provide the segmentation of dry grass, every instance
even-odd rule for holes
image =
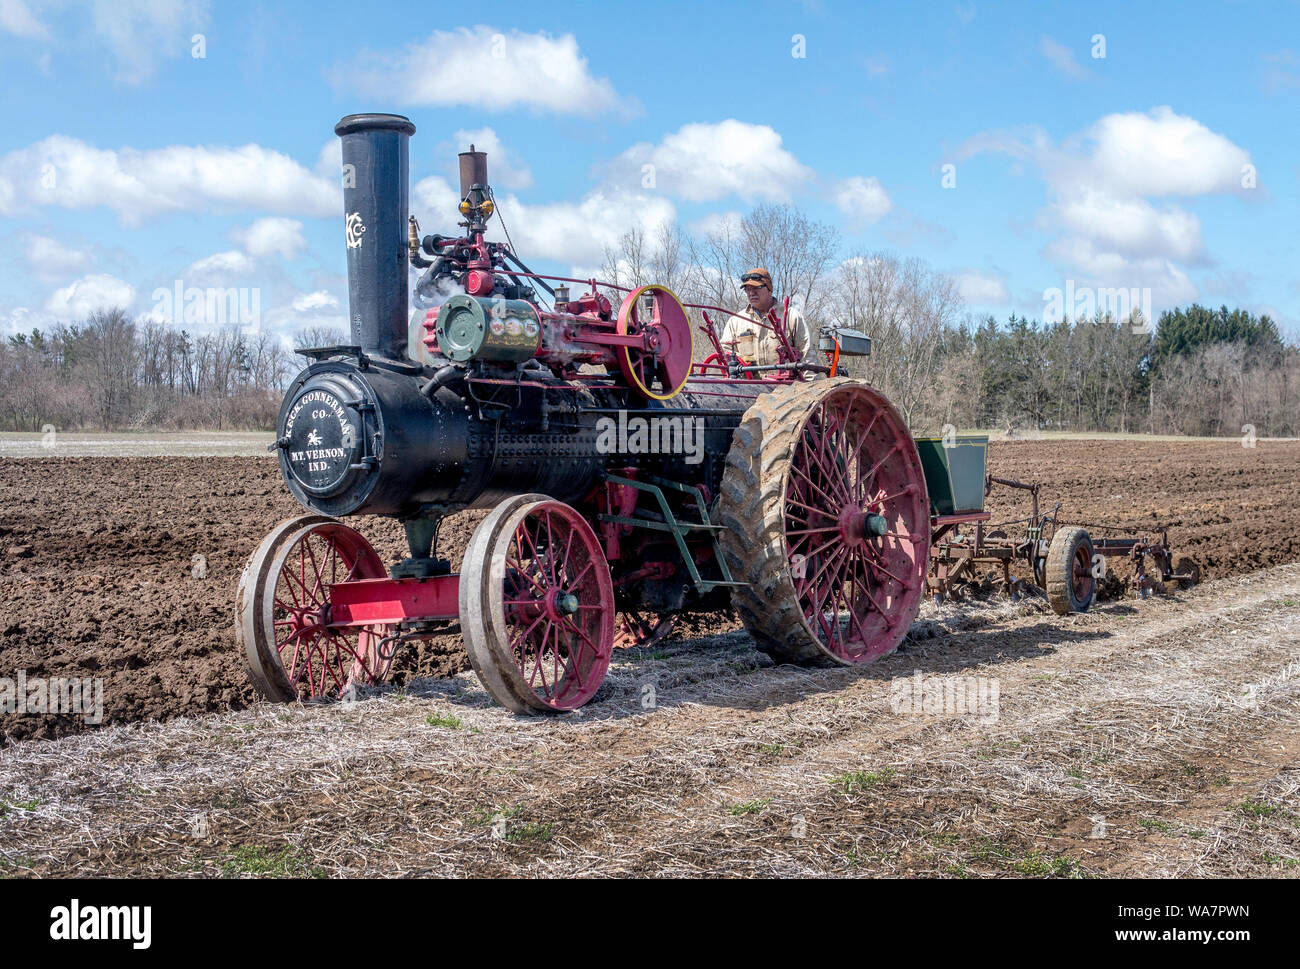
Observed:
[[[0,875],[351,875],[670,875],[1207,876],[1300,875],[1300,802],[1296,769],[1300,726],[1300,566],[1291,565],[1158,600],[1106,604],[1094,613],[1058,620],[1035,603],[929,604],[902,651],[865,670],[773,668],[741,632],[620,654],[602,694],[584,713],[556,718],[517,718],[492,705],[471,675],[372,691],[355,703],[319,707],[262,705],[239,713],[111,728],[58,741],[21,743],[0,752]],[[998,717],[895,713],[894,688],[918,669],[927,675],[997,678]]]

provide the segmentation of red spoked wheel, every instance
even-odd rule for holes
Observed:
[[[706,375],[712,370],[718,371],[722,376],[726,376],[729,372],[728,366],[723,356],[716,352],[707,356],[704,361],[695,365],[696,374],[702,376]]]
[[[236,633],[244,648],[248,673],[258,693],[271,700],[337,699],[353,686],[374,684],[386,678],[394,654],[381,643],[393,630],[387,626],[346,627],[330,625],[330,586],[342,582],[387,576],[381,560],[367,540],[351,527],[318,515],[286,520],[268,535],[250,559],[241,578],[236,602]]]
[[[733,572],[745,578],[750,587],[733,591],[733,602],[758,646],[782,662],[853,664],[867,663],[895,650],[920,608],[930,544],[928,498],[919,455],[905,423],[885,398],[869,386],[853,380],[838,378],[785,388],[759,398],[736,432],[723,481],[722,544]]]
[[[617,317],[616,333],[623,335],[645,334],[648,345],[644,348],[618,347],[615,351],[621,373],[635,392],[648,399],[665,400],[674,397],[681,389],[690,375],[692,363],[692,338],[689,318],[676,295],[666,287],[653,284],[640,287],[629,293],[621,305]]]
[[[478,526],[467,549],[460,580],[460,613],[467,654],[485,689],[501,704],[521,714],[552,713],[575,709],[592,699],[605,678],[615,641],[615,611],[613,583],[598,537],[574,508],[542,495],[524,495],[502,504]]]

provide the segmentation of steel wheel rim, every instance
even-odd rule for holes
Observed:
[[[1076,601],[1080,603],[1086,603],[1090,601],[1093,592],[1094,580],[1092,573],[1092,563],[1086,543],[1080,542],[1075,551],[1072,561],[1072,590]]]
[[[866,663],[892,650],[905,633],[922,596],[929,542],[927,497],[921,467],[910,433],[890,404],[869,388],[849,386],[835,389],[817,402],[805,421],[791,459],[782,506],[787,558],[791,563],[792,580],[805,622],[825,650],[842,663]]]
[[[558,501],[541,501],[517,511],[506,524],[493,562],[491,600],[500,638],[524,685],[542,706],[556,710],[576,709],[590,700],[603,682],[612,653],[614,636],[614,602],[612,582],[597,536],[576,510]]]
[[[268,617],[266,628],[274,638],[273,649],[283,681],[299,699],[336,699],[351,687],[379,682],[386,674],[392,655],[382,656],[378,646],[388,627],[329,627],[329,586],[339,582],[384,577],[386,573],[377,554],[365,539],[353,529],[337,522],[309,526],[290,537],[276,556],[266,588]]]

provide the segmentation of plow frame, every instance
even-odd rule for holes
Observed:
[[[1142,599],[1165,583],[1175,583],[1184,588],[1199,582],[1199,569],[1186,559],[1175,566],[1166,528],[1148,530],[1109,523],[1088,523],[1065,520],[1060,515],[1063,502],[1057,502],[1047,512],[1040,509],[1040,485],[987,474],[985,482],[986,498],[995,484],[1031,493],[1032,513],[1026,518],[990,524],[990,512],[932,517],[931,563],[927,579],[928,589],[940,599],[957,591],[957,581],[974,579],[977,566],[988,566],[1001,570],[1001,587],[1015,602],[1030,585],[1046,592],[1045,562],[1053,539],[1059,528],[1076,527],[1089,529],[1096,566],[1107,558],[1124,557],[1134,565],[1133,585]],[[1033,578],[1032,582],[1011,575],[1011,566],[1018,562],[1025,564]],[[960,535],[959,525],[974,524],[973,535]],[[1023,525],[1020,537],[1010,537],[1007,530]]]

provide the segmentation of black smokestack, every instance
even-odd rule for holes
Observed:
[[[406,358],[408,298],[408,231],[409,171],[408,142],[416,127],[404,116],[384,114],[360,114],[344,117],[334,129],[342,141],[342,155],[350,313],[352,342],[371,354],[392,359]]]

